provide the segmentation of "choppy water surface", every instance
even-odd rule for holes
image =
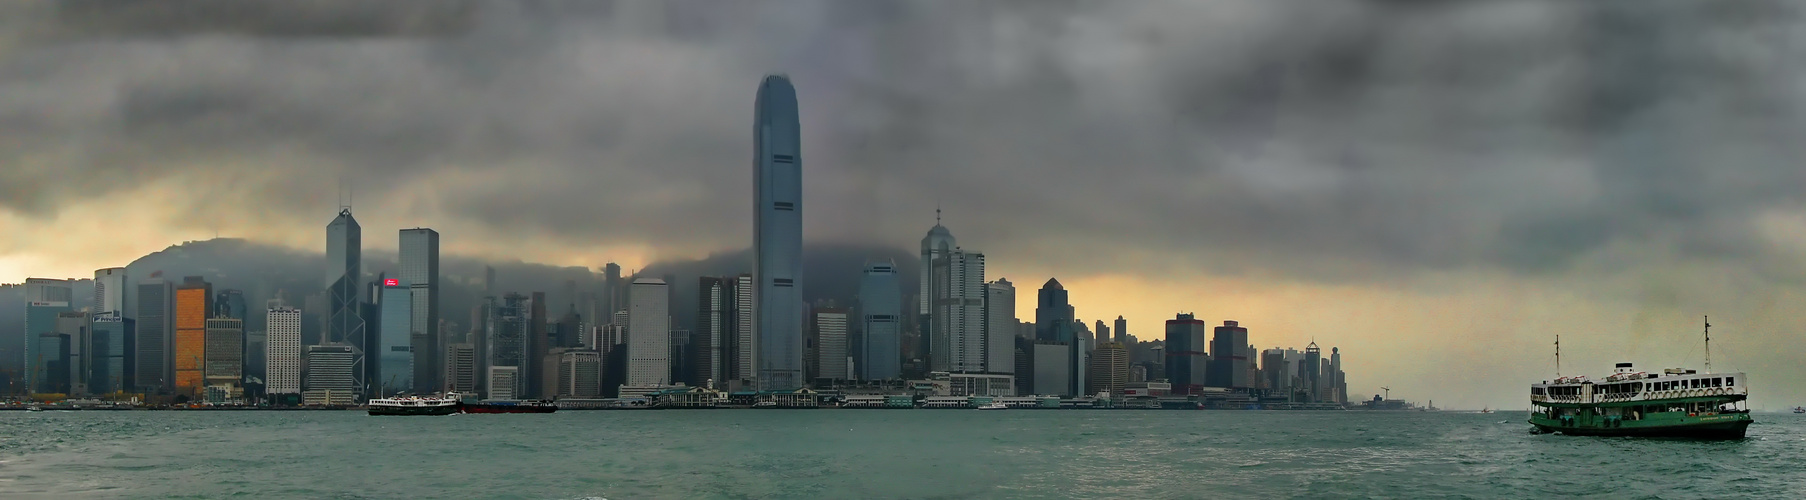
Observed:
[[[0,497],[261,497],[730,498],[1267,497],[1353,498],[1392,497],[1806,498],[1806,418],[1790,414],[1760,414],[1746,441],[1714,442],[1530,435],[1520,412],[1488,414],[1159,411],[785,410],[719,410],[715,411],[574,411],[543,415],[462,415],[439,417],[372,417],[353,412],[0,412]]]

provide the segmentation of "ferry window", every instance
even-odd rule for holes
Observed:
[[[1735,386],[1734,377],[1728,377],[1724,380],[1726,381],[1726,386]]]
[[[1716,387],[1722,387],[1723,385],[1723,379],[1721,378],[1714,378],[1713,381],[1713,386]]]

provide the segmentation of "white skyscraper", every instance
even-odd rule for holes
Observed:
[[[126,279],[126,268],[107,268],[95,270],[93,312],[99,315],[110,313],[121,314],[125,311]]]
[[[629,294],[628,361],[625,385],[637,387],[657,386],[670,384],[670,318],[668,285],[661,279],[642,278],[632,281]]]
[[[738,349],[735,378],[739,380],[753,380],[756,372],[757,341],[754,326],[754,283],[751,275],[741,275],[736,278],[736,286],[734,294],[736,311],[735,318]]]
[[[301,394],[301,310],[284,307],[274,307],[267,310],[266,325],[265,359],[266,363],[266,393],[273,395],[280,394]]]

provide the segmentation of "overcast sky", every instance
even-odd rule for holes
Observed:
[[[1018,283],[1020,317],[1033,318],[1033,289],[1058,276],[1086,321],[1125,315],[1144,340],[1177,311],[1243,322],[1257,346],[1340,345],[1357,398],[1388,384],[1396,396],[1448,405],[1525,407],[1526,384],[1553,376],[1553,335],[1562,333],[1565,373],[1606,374],[1615,360],[1651,367],[1701,364],[1700,315],[1714,315],[1714,369],[1751,371],[1758,404],[1776,408],[1806,401],[1800,339],[1806,326],[1806,142],[1800,139],[1806,53],[1801,6],[1778,2],[1061,1],[1057,0],[878,2],[802,1],[270,2],[92,0],[0,3],[0,235],[0,281],[86,275],[182,241],[228,235],[318,251],[346,183],[371,248],[393,248],[398,227],[436,227],[448,253],[591,267],[703,255],[750,242],[752,97],[763,73],[789,73],[802,102],[806,239],[915,246],[939,208],[961,245],[988,254],[991,275]]]

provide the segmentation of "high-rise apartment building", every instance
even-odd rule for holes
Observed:
[[[266,313],[265,392],[270,395],[301,394],[302,355],[301,338],[301,310],[279,306],[266,309]]]
[[[668,286],[662,279],[640,278],[633,281],[628,295],[630,300],[627,341],[628,354],[625,386],[650,387],[670,384],[670,318]]]
[[[412,309],[418,302],[413,299],[412,294],[420,289],[401,279],[384,279],[379,303],[380,319],[377,323],[378,353],[374,356],[379,394],[385,396],[417,390],[414,378],[418,373],[415,347],[424,335],[417,331],[412,322],[417,318]]]
[[[848,313],[846,309],[832,308],[820,308],[813,311],[813,337],[815,341],[816,351],[815,377],[819,379],[832,380],[848,380]]]
[[[174,350],[173,363],[175,375],[173,386],[177,394],[198,398],[204,385],[204,368],[206,344],[206,320],[211,316],[213,294],[211,284],[199,276],[189,276],[175,289],[174,312]]]
[[[362,294],[361,247],[361,227],[353,217],[349,206],[341,208],[340,212],[327,227],[327,268],[325,283],[327,290],[327,342],[340,344],[352,348],[352,386],[362,390],[369,387],[364,379],[368,370],[364,361],[365,350],[369,345],[365,328]]]
[[[1193,314],[1181,313],[1174,319],[1166,321],[1165,356],[1165,372],[1172,387],[1173,394],[1196,394],[1205,386],[1206,354],[1205,350],[1206,334],[1204,321],[1196,319]]]
[[[770,75],[761,82],[755,103],[754,172],[755,196],[754,249],[756,291],[754,295],[755,337],[758,343],[756,385],[763,390],[784,390],[802,387],[804,382],[803,350],[802,245],[802,181],[799,114],[795,89],[786,76]]]
[[[903,302],[898,272],[893,261],[880,262],[868,262],[865,267],[859,290],[859,312],[863,335],[862,354],[856,358],[860,378],[866,380],[888,380],[901,378],[901,335]]]
[[[439,233],[426,227],[400,230],[400,279],[410,287],[410,343],[413,360],[412,391],[424,394],[441,390],[440,376],[444,371],[441,355],[446,334],[439,329],[441,317],[440,306],[440,276]]]
[[[1016,324],[1020,321],[1015,316],[1016,294],[1014,285],[1006,279],[1000,279],[987,284],[984,304],[985,326],[985,371],[989,373],[1011,374],[1016,370],[1014,357]]]

